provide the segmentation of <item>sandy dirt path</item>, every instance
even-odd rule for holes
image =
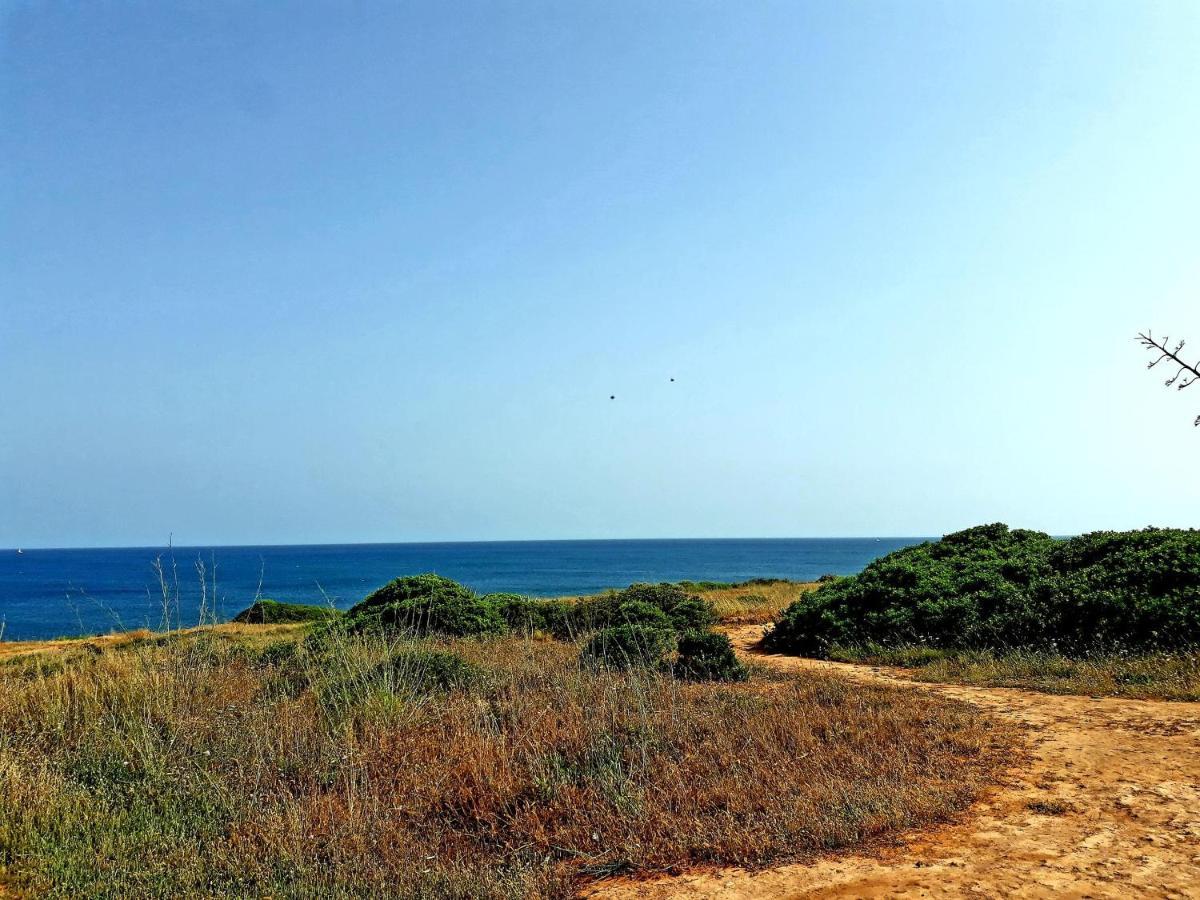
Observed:
[[[1009,771],[1002,783],[951,824],[902,836],[897,845],[869,854],[832,855],[813,862],[754,871],[728,869],[639,882],[615,881],[599,885],[589,896],[623,900],[658,898],[770,898],[929,897],[1200,898],[1200,704],[1047,695],[1012,689],[922,684],[905,678],[903,671],[815,661],[760,652],[756,645],[762,630],[760,626],[738,626],[727,630],[739,652],[759,662],[784,669],[817,668],[859,680],[897,684],[970,702],[1028,728],[1032,757]]]

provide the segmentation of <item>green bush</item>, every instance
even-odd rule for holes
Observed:
[[[622,603],[618,606],[616,618],[619,624],[634,624],[670,630],[673,626],[666,613],[656,606],[640,601],[635,600]]]
[[[728,637],[719,633],[694,631],[681,635],[678,642],[678,656],[673,666],[674,675],[681,679],[695,681],[745,681],[749,675],[746,667],[738,660]]]
[[[651,625],[635,624],[622,624],[598,630],[584,645],[581,655],[582,662],[590,667],[618,670],[659,666],[674,644],[674,634],[669,630]]]
[[[232,618],[233,622],[249,624],[284,624],[326,621],[339,615],[338,611],[329,607],[305,604],[287,603],[261,598]]]
[[[704,630],[716,623],[716,612],[708,600],[703,600],[679,584],[630,584],[629,588],[583,600],[576,604],[572,619],[576,634],[630,622],[630,610],[635,610],[637,618],[649,624],[661,624],[661,618],[646,611],[652,607],[666,617],[666,624],[676,631]]]
[[[604,594],[581,598],[574,603],[568,604],[558,624],[558,628],[552,632],[556,638],[569,640],[620,622],[618,611],[621,603],[616,592],[611,591]]]
[[[637,601],[656,606],[667,613],[677,604],[696,595],[681,584],[667,583],[635,583],[617,593],[621,603]]]
[[[568,623],[573,634],[594,632],[582,651],[581,658],[586,665],[613,669],[655,666],[662,664],[667,653],[674,648],[678,635],[685,632],[704,631],[716,623],[717,617],[711,603],[693,594],[682,584],[635,584],[623,590],[581,600],[569,613]]]
[[[892,553],[868,565],[860,575],[832,581],[798,599],[784,612],[766,641],[772,649],[824,656],[835,646],[852,648],[874,643],[886,648],[911,645],[950,648],[1032,648],[1078,653],[1101,649],[1162,649],[1193,645],[1200,639],[1200,531],[1157,529],[1129,532],[1100,532],[1066,540],[998,524],[977,527]]]
[[[532,598],[510,593],[495,593],[483,596],[481,600],[494,606],[510,630],[520,633],[529,634],[536,632],[545,632],[557,636],[568,637],[566,623],[571,605],[562,601]]]
[[[673,628],[678,632],[708,629],[717,623],[718,618],[711,603],[698,597],[687,597],[674,605],[667,612]]]
[[[540,605],[538,612],[542,623],[541,630],[560,640],[572,640],[581,634],[583,630],[578,627],[576,604],[558,600],[538,601]]]
[[[543,618],[535,600],[513,593],[490,593],[479,598],[481,602],[493,606],[509,630],[521,633],[530,633],[543,629]]]
[[[348,631],[400,631],[417,635],[439,634],[455,636],[467,636],[505,633],[508,628],[496,605],[485,601],[468,588],[449,579],[433,574],[400,577],[377,590],[347,612],[346,621]]]

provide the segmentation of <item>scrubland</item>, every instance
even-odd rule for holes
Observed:
[[[680,666],[678,656],[693,644],[723,649],[694,624],[704,609],[669,592],[642,592],[589,610],[646,616],[658,600],[673,630],[661,659],[589,658],[586,646],[601,629],[660,627],[624,621],[556,638],[541,628],[500,627],[452,591],[421,600],[407,583],[345,621],[370,624],[236,625],[26,647],[0,658],[0,881],[10,891],[65,897],[567,897],[598,877],[725,863],[760,865],[884,839],[898,830],[944,819],[968,805],[1010,755],[1016,735],[969,705],[883,686],[852,685],[829,674]],[[429,627],[379,627],[414,609]],[[488,600],[524,622],[526,607]],[[485,633],[448,634],[464,621]]]

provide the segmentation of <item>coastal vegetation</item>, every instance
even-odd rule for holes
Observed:
[[[339,615],[338,611],[332,607],[282,602],[269,599],[260,599],[236,615],[231,621],[249,624],[287,624],[324,621]]]
[[[858,575],[829,582],[785,609],[767,640],[771,648],[826,656],[833,647],[921,645],[942,648],[1032,648],[1074,653],[1101,650],[1160,650],[1190,646],[1200,638],[1200,531],[1156,529],[1128,532],[1098,532],[1067,540],[996,524],[969,529],[895,552],[871,563]]]
[[[468,898],[570,896],[583,881],[619,872],[661,871],[697,863],[754,864],[824,852],[943,818],[968,804],[1010,754],[1015,736],[970,706],[884,687],[855,686],[823,674],[747,672],[722,635],[705,629],[716,613],[700,595],[680,586],[643,586],[574,603],[545,603],[550,617],[533,622],[519,597],[479,596],[434,576],[417,576],[368,599],[343,617],[291,625],[227,625],[104,641],[58,642],[48,651],[6,656],[0,664],[0,880],[37,895],[114,897],[375,896]],[[662,652],[643,664],[623,665],[612,651],[584,652],[601,634],[609,644],[633,629]]]
[[[580,659],[587,667],[616,670],[651,667],[674,671],[677,677],[704,680],[742,680],[745,672],[735,659],[727,637],[710,630],[721,618],[714,603],[694,591],[723,591],[737,586],[721,584],[674,583],[634,584],[625,589],[582,598],[542,600],[509,593],[477,594],[459,583],[434,574],[400,577],[375,591],[341,617],[312,634],[309,643],[327,641],[332,633],[420,637],[479,637],[509,634],[546,636],[566,641],[582,640]],[[743,608],[770,604],[764,595],[744,595]],[[681,665],[670,659],[685,644],[687,662]]]
[[[910,666],[925,679],[1036,687],[1047,690],[1193,699],[1200,687],[1196,647],[1200,641],[1200,531],[1150,528],[1131,532],[1099,532],[1065,540],[997,524],[974,528],[894,552],[868,565],[860,575],[832,580],[796,600],[781,615],[764,640],[769,649],[841,660]]]

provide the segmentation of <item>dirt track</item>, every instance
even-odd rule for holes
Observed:
[[[1033,759],[1007,774],[1005,783],[965,813],[959,822],[904,836],[899,846],[871,855],[835,855],[806,864],[755,871],[723,870],[641,882],[615,881],[602,885],[589,896],[624,900],[656,898],[742,898],[875,897],[1200,897],[1200,704],[1155,702],[1048,695],[1016,690],[921,684],[906,679],[900,671],[763,654],[754,649],[762,627],[741,625],[728,631],[738,651],[778,668],[818,667],[860,680],[901,683],[913,690],[930,690],[984,707],[1030,728]]]

